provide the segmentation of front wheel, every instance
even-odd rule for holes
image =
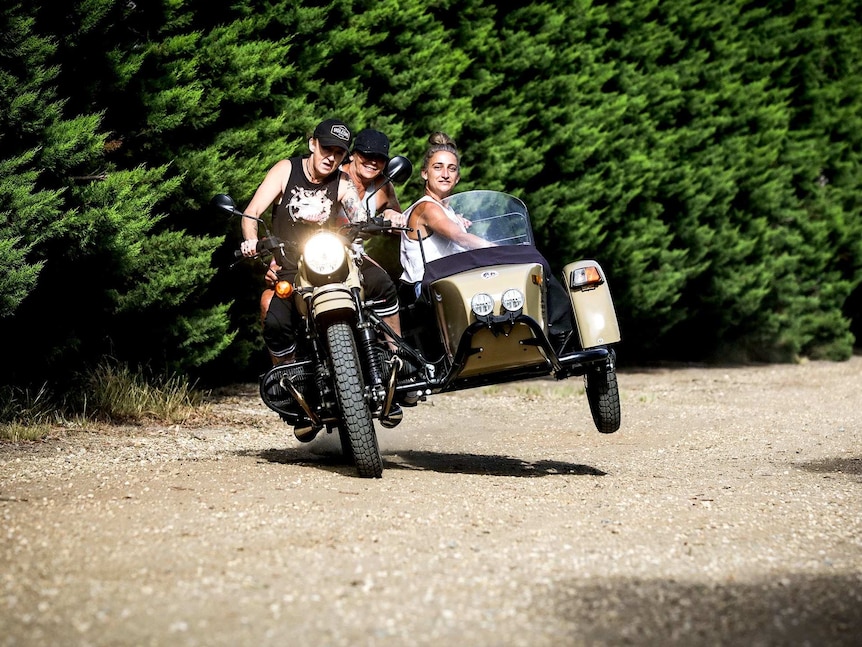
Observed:
[[[586,394],[593,419],[598,432],[607,434],[613,433],[619,430],[621,423],[621,412],[619,391],[615,367],[615,358],[612,350],[607,364],[596,369],[590,369],[584,376]]]
[[[351,326],[344,321],[337,321],[329,326],[326,331],[326,338],[330,353],[332,371],[337,399],[341,410],[341,420],[339,424],[339,432],[345,456],[352,457],[360,477],[371,478],[378,478],[382,476],[382,462],[372,417],[364,393],[361,368]]]

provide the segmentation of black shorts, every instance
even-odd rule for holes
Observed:
[[[273,357],[282,358],[292,355],[296,350],[295,322],[299,321],[299,314],[293,296],[285,299],[273,295],[263,323],[263,336],[265,344]]]
[[[363,255],[360,268],[365,297],[366,301],[374,302],[371,307],[379,316],[384,317],[396,314],[399,309],[398,292],[393,280],[389,274],[370,257]]]

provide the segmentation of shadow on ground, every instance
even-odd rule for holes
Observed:
[[[567,462],[548,460],[530,461],[508,456],[435,452],[407,450],[385,455],[386,462],[385,467],[393,469],[425,470],[443,473],[456,473],[501,476],[539,477],[561,475],[582,475],[603,476],[607,473],[593,467]]]
[[[816,473],[835,473],[862,476],[862,458],[849,458],[841,457],[839,458],[830,458],[804,463],[797,463],[796,466],[804,470]]]
[[[442,473],[473,474],[495,476],[534,478],[538,477],[568,475],[605,476],[605,472],[590,466],[560,461],[549,460],[529,461],[510,456],[435,452],[409,451],[383,452],[384,470],[405,470],[428,471]],[[353,470],[352,466],[347,465],[339,449],[324,449],[310,446],[309,449],[301,448],[276,449],[238,452],[238,455],[255,456],[272,463],[306,465],[332,471]]]
[[[831,646],[858,645],[862,631],[862,574],[829,577],[794,575],[752,583],[731,583],[716,585],[685,583],[669,580],[644,580],[612,579],[585,585],[583,581],[569,581],[556,585],[537,613],[551,613],[571,628],[571,635],[561,638],[562,643],[599,645],[644,644],[654,645],[796,645]]]

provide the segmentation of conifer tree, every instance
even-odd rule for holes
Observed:
[[[35,286],[44,262],[32,254],[33,248],[46,234],[43,222],[57,217],[59,191],[36,185],[40,174],[33,162],[37,156],[41,142],[40,133],[61,108],[61,104],[52,93],[50,83],[57,71],[46,65],[46,59],[53,47],[53,43],[34,33],[32,12],[26,11],[20,4],[8,4],[0,8],[0,31],[4,36],[0,44],[0,128],[0,250],[0,325],[8,323],[24,299]]]
[[[180,178],[166,177],[166,166],[117,166],[107,154],[122,144],[104,131],[103,115],[86,82],[89,77],[109,84],[111,67],[85,50],[110,21],[123,18],[112,13],[116,3],[106,1],[70,5],[60,14],[37,7],[11,10],[13,46],[5,52],[27,92],[18,96],[3,124],[3,139],[14,156],[6,165],[28,183],[12,193],[15,202],[3,195],[16,236],[21,236],[15,247],[27,251],[27,263],[42,270],[18,308],[2,322],[4,337],[17,339],[29,361],[5,366],[4,382],[31,383],[37,379],[65,385],[79,372],[107,357],[164,370],[193,366],[217,355],[229,340],[224,308],[202,311],[197,318],[186,315],[185,327],[177,325],[177,313],[190,311],[189,296],[211,279],[212,241],[187,239],[174,247],[175,257],[169,259],[158,229],[163,218],[156,209],[176,191]],[[193,257],[194,271],[177,266],[176,259]],[[89,64],[100,69],[90,77],[79,73]],[[135,295],[147,290],[159,297],[148,301]],[[166,297],[182,294],[179,310]],[[202,331],[219,332],[202,340]],[[10,178],[4,175],[3,186],[11,184]]]
[[[118,3],[113,0],[77,0],[62,5],[10,3],[0,9],[4,38],[0,43],[0,203],[0,333],[20,334],[38,366],[77,367],[106,353],[133,362],[189,372],[219,364],[230,379],[263,355],[256,310],[263,268],[244,263],[231,269],[240,225],[207,209],[212,194],[226,192],[243,208],[267,170],[275,161],[304,151],[310,130],[322,117],[339,116],[359,128],[379,127],[418,168],[430,133],[440,129],[455,137],[463,152],[461,190],[488,187],[523,197],[533,215],[539,246],[556,269],[572,258],[597,257],[608,272],[624,329],[625,357],[792,359],[799,355],[840,359],[849,356],[862,310],[860,192],[862,40],[857,6],[849,0],[752,3],[680,0],[601,2],[545,0],[523,8],[471,0],[456,4],[385,0],[333,0],[328,3],[178,0],[168,3]],[[405,207],[422,193],[419,172],[398,192]],[[46,299],[65,319],[43,317]],[[88,286],[84,295],[56,289],[62,285]]]
[[[853,294],[862,294],[862,175],[860,168],[862,149],[862,32],[857,2],[808,0],[775,4],[756,30],[777,49],[780,62],[773,77],[776,84],[788,89],[794,138],[786,157],[792,172],[792,185],[803,209],[799,220],[789,224],[798,232],[796,240],[789,241],[799,252],[799,265],[789,269],[794,290],[791,299],[769,304],[781,328],[795,334],[800,353],[815,358],[846,359],[852,351],[855,331],[857,346],[862,332],[862,310],[853,311]],[[856,328],[851,332],[852,317],[856,317]],[[777,15],[784,20],[777,26]]]
[[[70,182],[99,152],[102,141],[97,131],[98,115],[65,115],[66,100],[57,94],[56,87],[59,70],[56,60],[56,37],[39,32],[35,7],[16,3],[2,8],[2,70],[0,78],[4,99],[0,123],[0,140],[4,144],[0,180],[0,201],[3,217],[2,246],[3,264],[9,271],[3,278],[3,317],[0,321],[0,337],[13,340],[29,361],[17,363],[4,362],[2,385],[39,376],[38,372],[53,367],[52,359],[72,356],[82,343],[81,330],[91,327],[90,313],[73,308],[64,322],[60,320],[71,293],[84,291],[85,282],[76,285],[78,260],[86,255],[91,236],[79,241],[72,232],[75,227],[85,229],[86,216],[77,210]]]
[[[792,101],[793,84],[781,80],[783,38],[798,32],[805,15],[833,15],[852,26],[846,11],[807,6],[790,16],[759,10],[745,3],[671,2],[656,3],[536,3],[500,16],[501,57],[490,64],[505,80],[487,96],[492,107],[485,132],[508,127],[507,135],[496,140],[498,165],[506,178],[526,187],[540,236],[553,259],[587,254],[605,261],[624,321],[624,334],[633,352],[700,359],[731,351],[738,357],[787,360],[800,353],[817,354],[812,343],[834,338],[833,357],[847,357],[847,321],[841,322],[840,306],[854,282],[841,279],[823,235],[849,240],[835,219],[825,228],[812,222],[799,181],[815,163],[816,153],[805,130],[799,127],[800,110]],[[840,39],[841,60],[848,66],[855,25]],[[825,58],[807,44],[802,51],[812,53],[807,65]],[[845,242],[836,256],[859,259]],[[823,259],[806,268],[805,258]]]
[[[664,216],[656,194],[669,168],[649,113],[651,106],[641,92],[642,77],[635,65],[619,58],[620,40],[640,28],[644,12],[624,4],[615,18],[607,6],[585,3],[542,2],[499,16],[499,61],[493,65],[503,78],[487,97],[492,109],[486,116],[489,154],[496,161],[486,173],[502,168],[501,178],[510,191],[521,189],[532,212],[539,242],[557,270],[571,258],[591,257],[603,262],[625,321],[626,337],[635,344],[660,336],[686,316],[677,306],[678,293],[698,268],[676,242],[673,226]],[[656,48],[665,47],[668,35],[648,26]],[[659,79],[653,93],[660,96],[663,82]],[[490,141],[494,130],[503,134]],[[665,77],[664,86],[671,86],[672,79]]]

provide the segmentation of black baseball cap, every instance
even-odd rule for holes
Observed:
[[[386,135],[379,131],[371,129],[364,129],[357,134],[352,151],[361,153],[368,156],[375,155],[385,157],[388,161],[390,142]]]
[[[319,123],[314,131],[313,136],[324,147],[338,147],[343,149],[349,151],[351,140],[351,132],[349,127],[344,122],[337,119],[328,119]]]

